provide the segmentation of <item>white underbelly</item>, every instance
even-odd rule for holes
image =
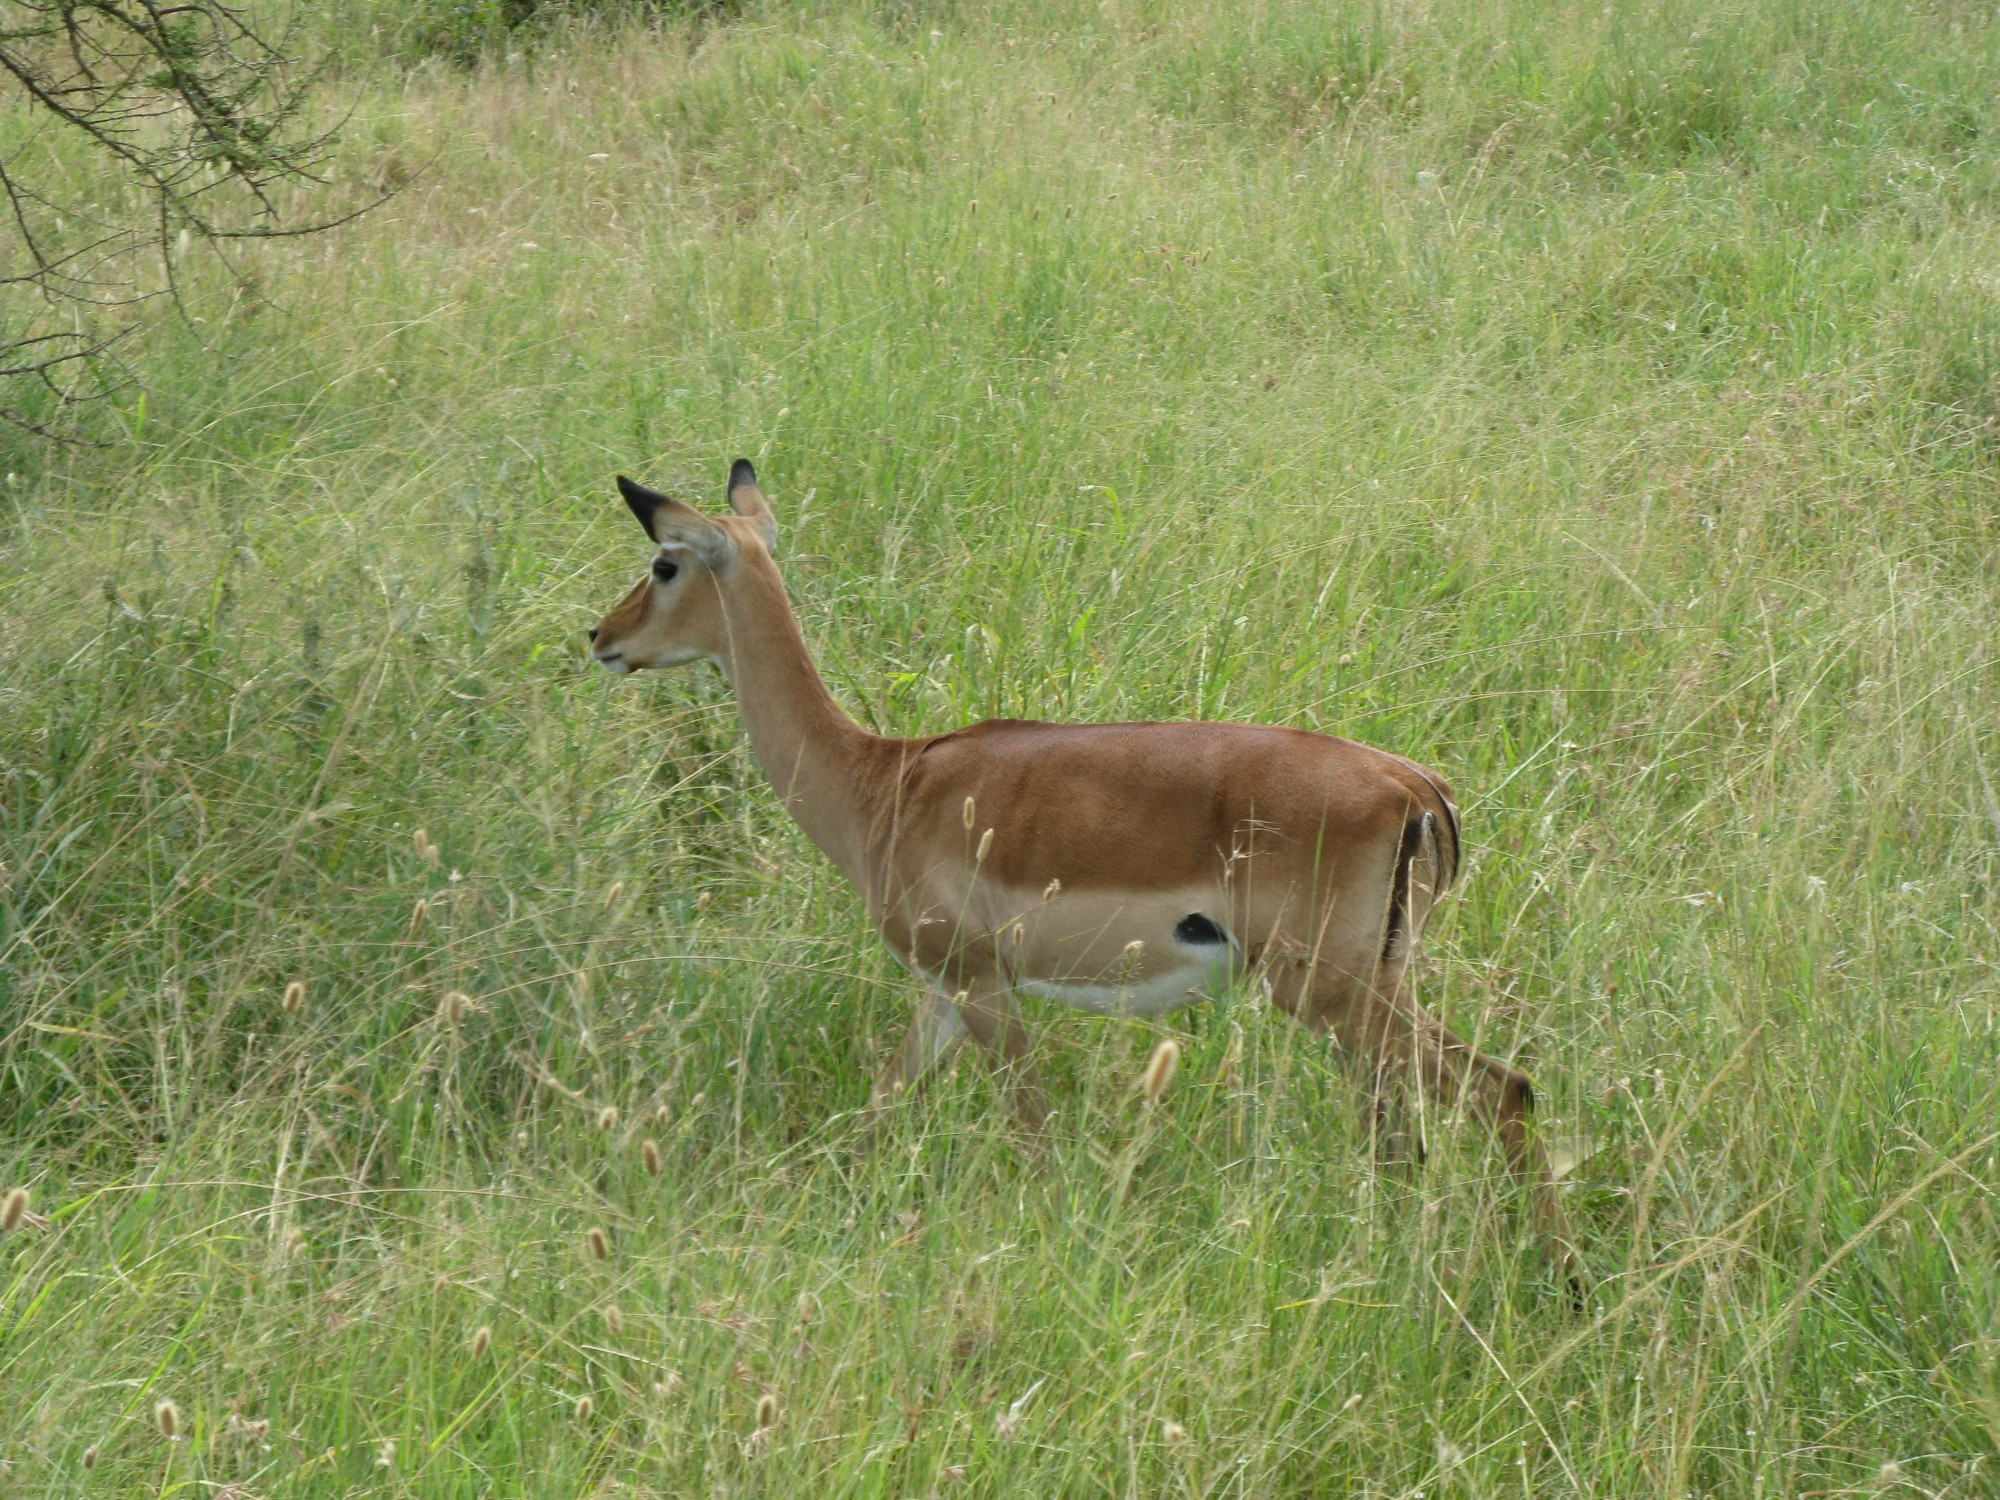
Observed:
[[[1212,998],[1226,985],[1231,967],[1226,955],[1219,961],[1193,962],[1123,984],[1022,980],[1013,985],[1016,993],[1059,1002],[1084,1011],[1107,1016],[1151,1017],[1167,1014],[1199,1000]]]

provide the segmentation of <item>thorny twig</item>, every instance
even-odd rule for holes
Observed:
[[[29,405],[0,399],[0,419],[53,437],[49,416],[104,394],[117,380],[107,356],[121,334],[98,326],[105,312],[165,295],[179,304],[177,261],[197,244],[215,255],[241,285],[248,285],[223,252],[229,242],[311,234],[343,223],[367,210],[291,218],[284,199],[287,188],[320,188],[339,126],[312,122],[319,67],[302,60],[301,23],[294,12],[231,0],[9,0],[0,11],[0,94],[46,129],[30,131],[0,161],[0,197],[11,234],[0,237],[0,373],[13,389],[38,388]],[[57,151],[78,142],[122,177],[125,202],[103,202],[63,191]],[[259,18],[276,15],[276,29],[266,30]]]

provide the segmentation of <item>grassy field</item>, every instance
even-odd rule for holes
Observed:
[[[752,9],[721,24],[524,38],[470,69],[422,57],[420,25],[346,18],[329,100],[352,105],[335,197],[400,191],[348,231],[246,249],[247,290],[197,279],[186,320],[151,311],[129,346],[142,382],[88,419],[99,448],[0,446],[0,1178],[49,1222],[0,1236],[0,1494],[439,1495],[1971,1496],[2000,1494],[2000,102],[2000,31],[1989,6],[1868,0],[1351,6],[885,0]],[[968,1058],[858,1162],[851,1121],[913,998],[846,886],[776,808],[712,673],[616,681],[584,661],[582,632],[640,573],[645,543],[610,486],[621,469],[710,506],[736,453],[758,461],[806,634],[842,700],[884,733],[987,717],[1263,719],[1357,737],[1439,766],[1465,802],[1470,873],[1429,937],[1426,1002],[1533,1073],[1594,1279],[1581,1313],[1552,1286],[1494,1154],[1447,1128],[1415,1180],[1375,1175],[1353,1082],[1254,993],[1155,1026],[1033,1011],[1060,1115],[1046,1159],[1024,1158],[993,1077]],[[1160,1035],[1186,1049],[1173,1092],[1148,1111],[1136,1085]]]

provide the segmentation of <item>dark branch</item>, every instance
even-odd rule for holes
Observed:
[[[138,210],[121,218],[57,193],[50,144],[32,134],[0,159],[0,193],[18,250],[0,249],[0,379],[34,382],[61,407],[102,394],[102,358],[117,339],[88,331],[89,313],[177,293],[181,245],[204,247],[237,277],[221,246],[229,242],[299,236],[343,225],[382,199],[351,211],[287,216],[284,190],[305,189],[317,200],[341,123],[315,128],[321,65],[297,57],[297,17],[266,30],[257,21],[274,10],[262,0],[9,0],[0,14],[0,98],[47,121],[57,136],[80,142],[139,196]],[[0,418],[39,432],[48,424],[24,416],[17,403],[0,407]],[[79,332],[48,332],[65,308],[86,319]],[[56,371],[88,378],[59,384]]]

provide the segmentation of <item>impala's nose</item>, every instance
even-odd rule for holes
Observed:
[[[591,627],[588,631],[588,639],[594,643],[599,633],[598,627]]]

